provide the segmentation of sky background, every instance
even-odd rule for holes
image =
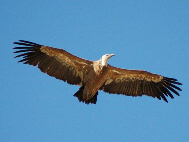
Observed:
[[[188,80],[189,60],[189,0],[159,0],[155,1],[147,0],[146,1],[140,0],[125,1],[117,0],[108,1],[96,0],[92,1],[86,0],[53,0],[55,1],[45,0],[34,1],[32,0],[5,0],[0,2],[0,44],[1,42],[0,60],[0,138],[2,142],[49,142],[76,141],[80,142],[87,141],[94,142],[98,141],[119,142],[145,141],[156,142],[164,141],[169,142],[189,142],[189,84]],[[99,60],[103,54],[114,52],[115,56],[109,60],[109,64],[118,67],[130,69],[142,69],[153,73],[157,73],[164,76],[177,78],[182,83],[180,97],[176,96],[174,99],[168,98],[169,103],[145,96],[136,98],[120,95],[108,94],[100,91],[96,105],[87,105],[78,101],[73,95],[79,88],[78,86],[73,86],[42,73],[38,68],[20,63],[17,63],[18,59],[14,59],[13,48],[13,42],[20,39],[27,40],[41,44],[64,49],[69,52],[80,57],[90,60]]]

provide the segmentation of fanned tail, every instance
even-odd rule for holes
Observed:
[[[83,94],[84,86],[83,86],[81,87],[80,87],[78,91],[74,94],[75,98],[76,96],[80,102],[84,102],[86,104],[90,104],[88,103],[95,104],[96,104],[97,100],[98,91],[91,99],[87,100],[84,100],[83,98]]]

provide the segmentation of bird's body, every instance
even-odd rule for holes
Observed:
[[[87,104],[92,103],[96,103],[97,99],[98,91],[102,90],[109,93],[117,94],[121,94],[131,96],[140,96],[145,95],[153,97],[157,97],[159,99],[163,98],[164,101],[168,102],[166,96],[173,98],[172,92],[177,95],[180,95],[176,90],[182,91],[177,85],[182,85],[177,80],[173,78],[169,78],[159,75],[150,73],[146,71],[140,70],[130,70],[118,68],[112,66],[107,63],[108,61],[115,54],[107,54],[103,55],[101,59],[97,61],[91,61],[80,58],[73,55],[69,53],[64,50],[41,45],[28,41],[20,40],[20,42],[16,42],[13,44],[23,45],[20,47],[13,48],[19,50],[13,53],[23,53],[15,57],[22,57],[24,58],[18,62],[23,62],[30,65],[37,66],[43,72],[49,75],[73,85],[77,85],[81,86],[79,90],[74,94],[79,100]]]

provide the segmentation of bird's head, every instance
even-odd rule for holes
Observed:
[[[115,55],[113,54],[106,54],[102,56],[102,66],[107,66],[107,63],[109,59],[113,56]]]

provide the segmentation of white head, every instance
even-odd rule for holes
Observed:
[[[107,63],[109,59],[113,56],[115,55],[113,54],[106,54],[102,56],[102,66],[107,66]]]

